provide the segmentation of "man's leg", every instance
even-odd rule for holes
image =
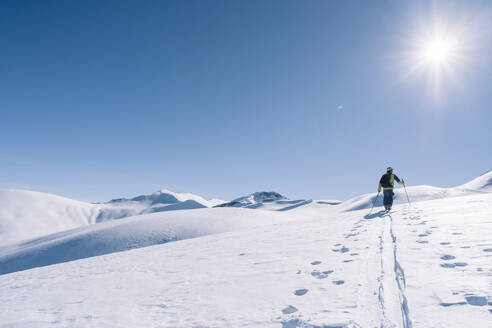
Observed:
[[[383,201],[384,206],[387,211],[389,207],[390,209],[390,193],[389,195],[388,190],[384,190],[383,193],[384,198]]]
[[[391,210],[393,202],[393,198],[394,194],[393,190],[390,190],[388,194],[388,199],[389,197],[388,203],[389,201],[388,206],[388,210]]]

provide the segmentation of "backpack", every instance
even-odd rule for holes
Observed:
[[[382,176],[380,180],[380,183],[383,188],[393,188],[393,185],[391,183],[391,178],[392,174],[388,174],[388,173]]]

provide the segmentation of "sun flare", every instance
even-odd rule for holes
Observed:
[[[422,59],[429,65],[449,65],[456,60],[456,57],[458,49],[458,43],[455,37],[449,36],[442,36],[438,35],[423,42],[421,52]]]
[[[456,84],[467,62],[465,56],[465,40],[463,31],[456,26],[449,26],[436,23],[429,27],[414,31],[413,39],[411,38],[409,50],[405,53],[405,73],[404,78],[415,77],[420,81],[422,77],[426,80],[425,85],[437,95],[442,93],[449,85],[449,83]]]

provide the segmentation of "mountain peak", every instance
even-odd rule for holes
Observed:
[[[248,201],[256,203],[261,202],[270,202],[279,200],[286,199],[286,197],[276,192],[270,191],[261,191],[259,192],[255,192],[247,196],[241,197],[234,200],[232,201],[235,202],[241,202],[245,200],[250,200]]]
[[[492,169],[487,171],[481,175],[467,183],[464,184],[459,187],[461,188],[468,189],[481,192],[492,192]]]
[[[214,206],[215,207],[240,207],[252,209],[262,209],[271,210],[282,211],[295,208],[301,206],[306,205],[312,202],[312,200],[306,200],[302,199],[296,200],[289,200],[284,196],[279,193],[272,191],[261,191],[259,192],[255,192],[246,196],[240,197],[231,201],[230,202]]]

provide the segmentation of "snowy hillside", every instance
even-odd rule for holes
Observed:
[[[93,204],[44,193],[21,190],[0,190],[0,246],[15,242],[92,224],[141,214],[188,209],[194,209],[212,207],[222,201],[214,200],[208,201],[197,195],[186,193],[175,193],[168,190],[161,190],[150,195],[144,195],[128,199],[116,199],[106,203]]]
[[[51,233],[70,229],[96,223],[99,214],[101,206],[77,201],[49,194],[30,191],[18,190],[0,190],[0,245],[4,245],[10,243]]]
[[[465,184],[457,188],[459,188],[473,192],[492,192],[492,170],[490,170],[473,180]]]
[[[284,196],[278,193],[274,192],[256,192],[252,194],[235,199],[230,202],[224,203],[215,207],[239,207],[253,209],[273,210],[278,211],[285,211],[293,209],[297,207],[306,205],[311,203],[313,200],[289,200]]]
[[[132,216],[149,213],[179,210],[185,210],[213,207],[216,203],[216,201],[208,201],[201,197],[190,193],[177,193],[164,189],[148,195],[141,195],[130,199],[122,198],[112,200],[104,204],[98,217],[98,222],[106,221],[124,217]]]
[[[411,202],[417,202],[429,200],[446,198],[464,196],[483,193],[492,193],[492,170],[491,170],[467,183],[453,188],[443,188],[428,186],[416,186],[406,187],[409,198]],[[347,210],[358,210],[371,207],[376,197],[376,193],[371,193],[354,198],[343,202],[340,206]],[[394,189],[395,197],[394,195],[395,203],[403,203],[407,202],[407,196],[403,187],[398,187]],[[383,204],[382,194],[380,194],[376,202],[376,206],[382,206]]]
[[[211,207],[216,203],[214,202],[211,203],[203,198],[197,195],[189,193],[176,193],[165,189],[161,190],[149,195],[142,195],[134,197],[130,199],[122,198],[112,200],[107,203],[112,204],[135,204],[133,203],[144,204],[149,207],[158,206],[181,203],[188,201],[192,201],[202,207]]]
[[[476,194],[469,196],[418,202],[414,206],[396,205],[391,215],[376,214],[365,220],[367,210],[334,212],[332,207],[320,207],[318,214],[309,218],[258,226],[54,265],[0,276],[0,326],[17,327],[90,327],[332,327],[463,328],[489,328],[492,318],[492,194]],[[246,217],[262,211],[242,210]]]
[[[259,193],[233,200],[240,205],[182,211],[158,212],[95,224],[102,211],[113,208],[134,208],[142,212],[191,201],[199,203],[200,199],[164,191],[145,196],[116,200],[103,204],[89,204],[38,193],[11,191],[0,194],[8,220],[4,220],[1,231],[15,223],[22,233],[22,222],[30,224],[39,211],[52,215],[38,227],[45,234],[39,238],[0,247],[0,327],[244,327],[313,328],[317,327],[372,328],[434,328],[491,327],[492,319],[492,196],[491,188],[492,171],[454,189],[420,186],[406,187],[413,205],[407,203],[404,188],[397,189],[393,212],[386,214],[377,206],[369,216],[369,209],[376,194],[364,195],[345,202],[314,201],[300,205],[275,193]],[[55,225],[60,232],[48,234],[45,222]],[[17,221],[15,211],[24,215]]]
[[[228,208],[224,209],[210,209],[157,213],[141,215],[120,220],[115,220],[78,228],[44,236],[40,238],[7,246],[0,250],[0,275],[7,273],[63,262],[158,244],[235,230],[284,222],[299,218],[299,216],[291,217],[276,212],[266,211],[250,211],[245,209]]]

